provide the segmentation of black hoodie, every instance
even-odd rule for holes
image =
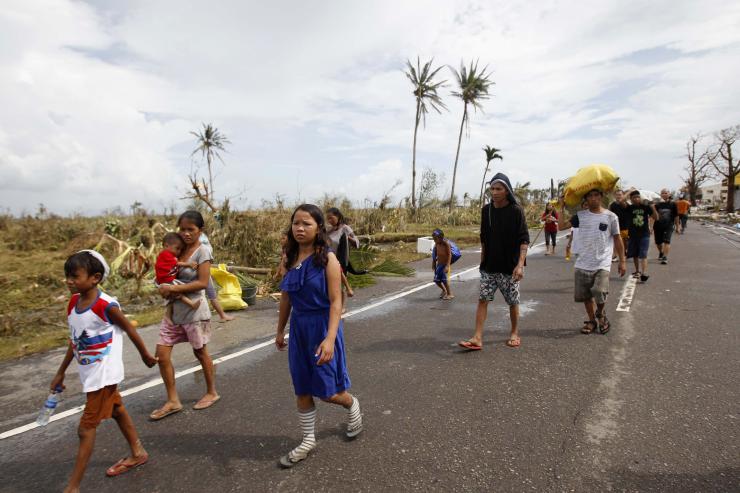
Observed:
[[[523,210],[516,201],[508,177],[501,173],[497,173],[489,183],[499,181],[506,187],[509,193],[509,204],[501,208],[495,208],[492,202],[482,207],[480,237],[485,254],[480,269],[488,273],[500,273],[511,275],[519,260],[520,254],[520,245],[529,244],[530,240],[526,220]]]

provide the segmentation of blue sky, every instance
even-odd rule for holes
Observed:
[[[35,211],[40,202],[54,212],[91,214],[138,201],[155,210],[182,207],[195,144],[189,132],[210,121],[233,141],[216,181],[216,197],[233,196],[237,208],[255,206],[280,194],[290,202],[343,193],[356,203],[376,199],[399,179],[403,181],[393,194],[396,202],[409,193],[414,103],[410,85],[401,72],[406,59],[434,57],[436,64],[455,66],[476,58],[489,66],[496,84],[483,112],[473,113],[469,135],[463,139],[458,176],[457,194],[478,192],[484,164],[482,146],[501,147],[504,160],[495,165],[515,182],[531,181],[538,188],[573,174],[581,166],[599,161],[613,165],[627,184],[649,189],[680,186],[685,141],[695,132],[709,133],[740,122],[740,4],[723,1],[492,2],[488,1],[269,2],[223,1],[207,4],[185,1],[28,1],[0,7],[0,207],[15,213]],[[420,131],[417,164],[446,176],[441,194],[449,191],[462,104],[450,95],[451,86],[441,91],[450,112],[429,115],[426,128]],[[445,67],[439,74],[452,82],[452,73]]]

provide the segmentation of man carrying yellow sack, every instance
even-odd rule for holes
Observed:
[[[618,269],[620,277],[625,275],[626,263],[624,247],[621,237],[618,217],[612,212],[602,207],[603,190],[595,188],[586,193],[585,197],[587,208],[579,211],[568,221],[565,220],[565,204],[562,205],[558,223],[560,230],[576,227],[579,229],[579,255],[575,263],[575,282],[574,301],[583,302],[588,318],[581,330],[582,334],[589,334],[598,329],[604,335],[610,330],[610,323],[606,315],[605,305],[609,290],[609,278],[613,252],[616,251],[619,260]]]

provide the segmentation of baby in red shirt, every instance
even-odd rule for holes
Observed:
[[[179,234],[172,232],[165,234],[162,244],[163,249],[158,256],[155,263],[155,276],[157,285],[168,284],[184,284],[176,278],[180,267],[189,267],[197,270],[197,266],[192,263],[180,262],[178,258],[186,246]],[[175,294],[167,299],[167,308],[166,317],[171,320],[172,312],[172,304],[175,300],[179,300],[189,306],[193,310],[199,307],[201,300],[193,300],[181,294]]]

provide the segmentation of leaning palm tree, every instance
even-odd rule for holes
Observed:
[[[434,81],[434,78],[442,66],[432,70],[432,65],[433,59],[431,59],[421,67],[419,57],[417,57],[417,64],[415,68],[408,59],[406,62],[407,69],[404,73],[414,87],[413,93],[416,99],[416,111],[412,153],[412,189],[411,194],[412,210],[416,210],[415,178],[416,174],[415,161],[416,163],[416,150],[418,126],[421,121],[425,127],[425,120],[429,107],[441,115],[441,109],[447,109],[437,92],[437,90],[445,85],[446,81]]]
[[[464,104],[464,110],[461,122],[457,148],[452,178],[452,186],[449,204],[449,210],[451,213],[454,202],[455,183],[463,130],[467,126],[469,117],[468,112],[468,104],[472,105],[475,110],[479,109],[483,110],[481,105],[481,101],[489,97],[488,93],[490,86],[495,83],[490,80],[490,74],[486,73],[487,67],[479,71],[478,68],[478,63],[476,60],[475,65],[472,61],[467,69],[462,61],[459,72],[450,67],[455,76],[459,90],[456,92],[452,92],[452,95],[461,98]]]
[[[226,136],[222,134],[219,130],[210,124],[203,123],[203,130],[197,133],[191,131],[190,133],[196,137],[198,145],[190,156],[200,152],[202,157],[205,157],[208,165],[209,183],[209,189],[206,193],[206,198],[211,199],[214,197],[212,166],[214,156],[225,164],[219,152],[220,151],[225,151],[225,145],[231,143]]]
[[[486,176],[489,170],[490,162],[494,159],[498,159],[503,160],[503,156],[499,154],[500,149],[495,148],[488,146],[482,149],[484,150],[486,157],[486,166],[484,171],[480,194],[480,204],[483,205],[484,189]]]

